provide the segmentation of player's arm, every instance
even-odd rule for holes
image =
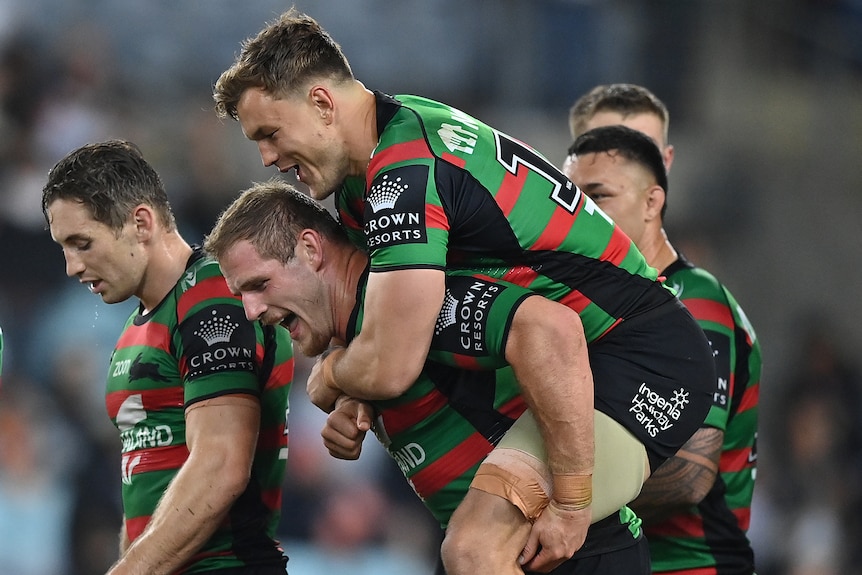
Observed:
[[[553,476],[553,492],[550,504],[534,524],[525,552],[525,568],[534,571],[554,567],[579,549],[585,539],[591,516],[592,476],[594,461],[594,389],[583,326],[576,312],[560,304],[539,296],[526,298],[515,313],[505,347],[506,357],[512,367],[521,387],[523,396],[534,415],[547,451],[549,468]]]
[[[675,455],[660,466],[645,483],[639,496],[629,505],[646,524],[658,522],[702,501],[714,484],[717,476],[724,435],[722,430],[711,427],[702,427],[689,439]]]
[[[442,305],[445,289],[445,273],[437,269],[405,269],[370,274],[365,297],[362,329],[346,348],[337,349],[319,360],[308,379],[308,394],[313,403],[325,411],[331,411],[337,397],[343,393],[357,398],[373,400],[394,398],[405,392],[418,378],[427,356],[437,317]]]
[[[128,548],[126,552],[110,571],[110,575],[130,574],[153,575],[173,573],[192,557],[212,535],[225,518],[231,506],[248,485],[258,435],[260,416],[260,401],[251,395],[237,394],[217,397],[192,404],[186,411],[186,438],[189,451],[189,457],[165,492],[145,530]]]

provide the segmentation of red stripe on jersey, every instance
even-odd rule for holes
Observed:
[[[168,408],[177,407],[182,408],[184,404],[184,392],[182,386],[172,386],[174,387],[142,390],[126,390],[114,392],[106,394],[106,406],[108,414],[111,419],[115,419],[122,405],[130,396],[137,395],[141,396],[142,407],[146,411],[160,411]]]
[[[494,446],[479,433],[475,433],[446,454],[412,476],[410,480],[420,497],[426,498],[434,495],[441,489],[483,460]]]
[[[450,224],[447,216],[442,207],[431,204],[425,204],[426,223],[426,227],[435,229],[450,230]]]
[[[519,396],[512,399],[499,407],[498,411],[502,414],[513,419],[517,419],[526,411],[527,407],[522,397]]]
[[[630,238],[624,233],[618,225],[614,225],[611,237],[603,253],[599,259],[603,261],[609,261],[615,265],[619,266],[628,254],[631,248],[632,242]]]
[[[262,491],[261,498],[265,506],[270,510],[281,509],[282,503],[282,489],[280,485],[279,487]]]
[[[751,511],[749,506],[744,508],[734,509],[733,512],[737,519],[738,523],[743,530],[746,531],[750,528]]]
[[[759,383],[747,388],[742,397],[739,405],[737,409],[737,414],[753,408],[756,408],[759,400]]]
[[[265,386],[265,390],[277,389],[291,384],[294,376],[294,358],[290,358],[290,359],[280,364],[275,365],[272,370],[269,378]]]
[[[170,336],[166,325],[154,322],[147,322],[142,325],[130,325],[122,334],[116,345],[116,349],[120,349],[135,346],[147,346],[155,348],[165,352],[169,352],[169,348]]]
[[[365,201],[364,198],[357,198],[348,203],[347,209],[339,210],[339,215],[342,225],[350,229],[361,231],[363,226],[357,218],[362,216],[364,212]]]
[[[130,543],[139,537],[149,522],[150,516],[135,517],[137,518],[126,519],[125,523],[126,533]]]
[[[388,165],[409,160],[422,159],[431,159],[434,157],[423,138],[395,144],[377,152],[372,156],[367,173],[370,178],[376,175],[379,170]],[[370,182],[366,185],[370,186]]]
[[[508,217],[512,209],[516,203],[524,186],[530,171],[526,169],[520,169],[515,175],[507,171],[499,188],[494,198],[497,203],[506,217]]]
[[[524,266],[517,266],[510,269],[502,278],[503,280],[521,287],[529,288],[531,284],[535,281],[538,276],[537,272],[531,268]]]
[[[284,432],[286,426],[282,424],[276,427],[270,427],[261,429],[258,436],[257,447],[260,449],[264,449],[268,450],[280,448],[287,445],[287,436]]]
[[[750,461],[751,447],[739,448],[741,449],[726,450],[721,453],[719,467],[722,472],[738,472],[750,467],[754,464]]]
[[[476,357],[459,354],[453,354],[453,358],[455,363],[457,367],[468,370],[476,371],[481,369],[480,365]]]
[[[724,304],[713,300],[698,298],[688,298],[680,300],[684,304],[698,321],[708,321],[717,323],[729,329],[733,329],[733,318],[730,309]]]
[[[123,461],[131,461],[139,455],[141,459],[132,465],[129,465],[127,470],[130,475],[135,475],[146,472],[178,469],[188,459],[189,453],[186,443],[164,447],[148,448],[131,451],[123,454]]]
[[[386,433],[392,436],[400,433],[444,407],[447,403],[447,398],[441,394],[438,390],[434,389],[426,395],[406,404],[402,404],[397,407],[383,410],[381,415]]]
[[[700,568],[686,569],[682,570],[668,571],[661,571],[662,575],[717,575],[717,568],[713,567],[702,567]]]
[[[181,295],[177,304],[177,316],[180,322],[185,318],[191,308],[203,301],[214,298],[228,298],[239,299],[235,295],[231,294],[223,277],[219,275],[201,281],[186,291]]]
[[[587,297],[577,290],[573,289],[573,290],[560,299],[559,302],[579,313],[583,311],[591,302]]]
[[[561,209],[556,209],[553,214],[544,231],[530,249],[533,250],[557,250],[572,229],[573,216],[565,210]]]
[[[648,537],[687,537],[702,538],[704,533],[702,517],[694,515],[677,515],[669,520],[650,528],[644,528]]]
[[[442,159],[447,162],[452,164],[460,168],[464,168],[466,165],[466,159],[452,154],[445,151],[442,155]]]

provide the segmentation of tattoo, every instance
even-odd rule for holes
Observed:
[[[647,525],[654,524],[684,509],[700,502],[713,486],[718,472],[718,466],[724,434],[720,429],[704,427],[698,430],[678,452],[659,467],[650,477],[644,485],[640,495],[629,505]]]

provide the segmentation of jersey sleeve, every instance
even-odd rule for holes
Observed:
[[[495,369],[506,366],[505,349],[509,331],[515,313],[522,302],[534,293],[516,285],[482,276],[448,271],[446,278],[446,288],[443,305],[437,321],[429,355],[429,360],[448,365],[477,370]]]
[[[403,160],[394,165],[387,165],[376,173],[369,189],[364,207],[365,237],[373,271],[382,271],[412,268],[445,268],[447,258],[449,230],[448,219],[439,197],[434,179],[433,160],[424,158]],[[393,154],[390,147],[386,155]]]
[[[263,347],[263,332],[260,326],[247,320],[240,301],[229,292],[223,279],[219,276],[208,279],[184,293],[178,311],[178,324],[177,331],[180,344],[179,356],[180,372],[183,382],[185,406],[205,399],[233,393],[245,393],[257,396],[261,393],[259,378],[260,363],[258,350]]]

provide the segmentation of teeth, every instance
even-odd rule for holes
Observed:
[[[95,288],[95,282],[89,282],[88,287],[89,291],[94,292]]]

